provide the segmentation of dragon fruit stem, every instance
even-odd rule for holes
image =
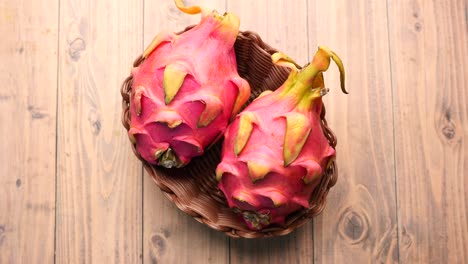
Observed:
[[[298,89],[299,98],[298,108],[309,108],[313,106],[316,98],[320,98],[326,94],[330,90],[324,87],[323,73],[329,68],[331,59],[335,62],[338,67],[340,74],[340,86],[343,93],[348,94],[345,88],[345,73],[343,63],[336,53],[335,53],[328,48],[323,46],[319,46],[318,50],[314,56],[312,62],[299,73],[297,77],[299,87]]]
[[[194,14],[205,13],[205,10],[200,7],[201,6],[185,6],[184,1],[182,0],[174,0],[175,4],[180,11],[187,14]]]
[[[314,57],[312,62],[300,71],[297,70],[295,66],[296,64],[288,57],[275,54],[272,57],[274,63],[278,65],[288,67],[292,70],[287,82],[291,82],[291,85],[284,86],[284,90],[280,93],[284,96],[293,96],[296,100],[298,106],[305,109],[312,107],[315,98],[319,98],[327,93],[328,89],[324,87],[323,75],[321,74],[329,68],[331,59],[337,64],[340,74],[341,90],[346,94],[348,93],[345,88],[345,76],[344,67],[342,61],[334,52],[323,46],[320,46]]]
[[[341,60],[336,53],[335,53],[328,48],[323,46],[319,46],[318,50],[314,56],[312,63],[311,63],[298,74],[298,81],[303,82],[301,83],[311,85],[314,81],[314,80],[318,73],[326,71],[329,67],[330,63],[330,58],[337,64],[340,74],[340,79],[341,89],[343,93],[348,94],[345,88],[345,72],[343,64]]]
[[[214,10],[211,11],[207,9],[197,6],[192,6],[186,7],[183,0],[174,0],[176,5],[179,10],[187,14],[202,14],[202,19],[206,18],[211,19],[215,22],[215,27],[218,27],[217,34],[212,36],[224,40],[224,44],[227,46],[232,46],[237,36],[239,29],[240,22],[238,17],[228,12],[221,14]],[[210,28],[209,32],[213,31],[212,30],[213,23],[208,23],[204,25]],[[197,26],[201,26],[200,24]]]

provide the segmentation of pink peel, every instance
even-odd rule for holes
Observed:
[[[284,225],[287,216],[299,210],[309,208],[309,201],[314,190],[319,183],[327,166],[335,156],[335,151],[323,133],[321,122],[322,100],[324,84],[322,72],[327,70],[331,59],[338,64],[342,80],[344,83],[344,71],[342,63],[336,54],[324,47],[320,47],[311,64],[302,70],[298,70],[293,60],[283,54],[274,54],[272,58],[273,62],[292,69],[287,81],[274,92],[263,93],[241,112],[227,128],[223,145],[221,162],[218,166],[216,174],[220,189],[224,194],[230,207],[240,214],[247,227],[253,230],[259,230],[272,225]],[[345,92],[343,82],[341,88]]]
[[[166,32],[159,33],[145,50],[142,56],[144,60],[139,66],[132,69],[133,83],[130,104],[131,118],[129,136],[135,142],[137,150],[147,162],[167,167],[181,167],[187,165],[194,157],[202,155],[206,147],[214,143],[225,130],[229,121],[247,101],[250,94],[249,84],[238,75],[236,59],[234,52],[234,45],[239,29],[239,19],[231,13],[220,14],[195,6],[185,6],[184,1],[176,0],[175,3],[178,9],[189,14],[203,13],[199,24],[179,35]]]

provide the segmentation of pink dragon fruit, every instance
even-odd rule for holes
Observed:
[[[291,72],[285,83],[275,91],[267,91],[263,93],[240,113],[226,130],[222,153],[222,162],[217,166],[216,175],[219,185],[227,200],[229,206],[237,211],[250,229],[259,230],[273,224],[284,225],[286,216],[303,208],[308,208],[312,192],[321,180],[324,170],[335,157],[335,151],[329,144],[322,130],[320,115],[322,108],[322,97],[327,91],[325,87],[322,72],[327,70],[330,64],[330,59],[334,60],[340,71],[342,91],[347,93],[344,87],[344,69],[340,58],[326,47],[320,47],[312,62],[300,72],[295,66],[295,63],[284,54],[276,53],[271,57],[275,64],[291,68]]]
[[[183,12],[191,14],[203,13],[201,22],[191,29],[179,35],[171,33],[159,33],[142,55],[144,61],[132,71],[133,80],[130,105],[131,123],[129,134],[141,156],[148,162],[166,167],[181,167],[187,165],[193,157],[202,155],[205,148],[216,141],[224,132],[229,120],[237,114],[250,96],[250,88],[248,83],[238,75],[235,55],[233,46],[239,31],[239,19],[231,13],[219,14],[215,11],[206,11],[197,6],[186,7],[181,0],[175,0],[176,6]]]

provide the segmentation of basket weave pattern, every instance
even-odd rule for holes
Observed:
[[[133,143],[132,147],[135,154],[143,163],[146,171],[150,174],[165,196],[181,210],[190,215],[200,222],[216,230],[223,232],[232,237],[256,238],[286,235],[307,222],[313,217],[321,213],[324,207],[327,194],[329,190],[337,182],[337,173],[335,161],[331,162],[325,171],[320,183],[313,192],[310,202],[310,208],[299,211],[287,217],[285,226],[276,226],[258,231],[249,230],[234,211],[229,208],[223,194],[217,187],[217,182],[215,178],[215,170],[220,160],[222,139],[204,153],[202,157],[194,158],[188,166],[178,169],[167,169],[152,165],[143,160]],[[273,65],[270,57],[276,50],[264,43],[256,33],[246,31],[239,33],[235,45],[235,49],[239,75],[248,81],[251,87],[251,94],[248,104],[265,90],[273,90],[277,88],[287,79],[289,72],[286,68]],[[132,80],[131,75],[124,82],[121,88],[121,92],[123,100],[122,123],[128,132],[130,126],[130,116],[129,105]],[[337,142],[335,136],[327,124],[325,117],[325,107],[321,113],[322,128],[331,146],[335,148]],[[134,68],[141,64],[143,60],[141,56],[134,61]]]

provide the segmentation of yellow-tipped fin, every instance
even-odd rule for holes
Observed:
[[[270,167],[256,162],[247,162],[248,169],[249,173],[249,175],[253,183],[264,178],[270,171]]]
[[[197,126],[199,128],[208,126],[222,111],[223,109],[223,104],[219,98],[215,96],[206,94],[204,95],[203,95],[200,101],[204,104],[205,104],[205,108],[201,114],[198,121]]]
[[[300,67],[295,61],[285,54],[280,52],[276,52],[278,53],[274,53],[271,57],[272,58],[272,62],[276,65],[285,67],[289,68],[295,72],[297,72]]]
[[[239,169],[231,164],[223,162],[222,162],[217,166],[216,171],[216,177],[217,181],[220,181],[222,178],[224,174],[239,175],[240,172]]]
[[[187,74],[185,71],[181,70],[178,66],[174,64],[171,64],[166,66],[164,73],[163,85],[165,96],[165,102],[167,106],[174,98],[181,87]]]
[[[254,113],[250,112],[245,112],[240,115],[240,116],[238,133],[236,137],[234,148],[234,151],[237,157],[244,148],[249,139],[253,129],[253,124],[257,122],[257,119]]]
[[[181,120],[175,120],[174,122],[168,123],[167,124],[169,128],[173,129],[177,127],[181,124],[182,124],[183,121]]]
[[[302,150],[305,143],[311,131],[311,126],[310,121],[308,117],[300,113],[292,112],[285,115],[286,121],[286,129],[283,150],[284,165],[287,166],[293,162],[298,156]]]
[[[134,96],[133,103],[134,101],[137,116],[140,116],[142,110],[141,101],[142,94],[145,92],[145,87],[143,86],[136,86],[134,90]]]
[[[224,171],[220,169],[217,168],[216,171],[216,180],[219,182],[221,179],[224,173]]]
[[[241,109],[242,107],[247,101],[250,95],[250,87],[249,83],[245,80],[239,77],[234,77],[231,81],[238,89],[238,93],[235,101],[231,115],[231,118],[235,116]]]
[[[160,109],[159,111],[155,111],[149,119],[153,122],[166,123],[169,128],[173,129],[177,127],[181,124],[183,123],[182,117],[175,111],[174,110],[166,109]]]
[[[129,132],[128,130],[128,134],[130,141],[134,144],[136,144],[136,139],[135,135],[138,134],[143,134],[142,131],[134,127],[130,127]]]
[[[130,132],[128,135],[130,140],[132,144],[136,144],[136,139],[134,134],[130,134]]]
[[[287,203],[287,199],[283,194],[278,191],[270,191],[265,194],[265,195],[272,200],[274,206],[277,208]]]
[[[319,179],[320,179],[320,175],[322,174],[322,169],[319,163],[316,161],[312,159],[306,159],[308,160],[303,160],[299,162],[297,162],[294,164],[302,167],[306,170],[306,174],[304,175],[302,179],[304,183],[305,184],[309,184]]]
[[[149,56],[154,49],[158,47],[161,43],[166,42],[172,41],[176,36],[174,33],[166,32],[162,32],[157,35],[156,36],[145,50],[142,55],[142,58],[145,59]]]
[[[238,190],[233,193],[232,198],[241,202],[247,203],[253,206],[260,206],[260,204],[258,200],[250,193],[249,193],[246,191],[245,191]]]
[[[264,91],[260,94],[260,95],[255,98],[255,100],[256,100],[267,95],[272,93],[274,91],[268,90]]]

